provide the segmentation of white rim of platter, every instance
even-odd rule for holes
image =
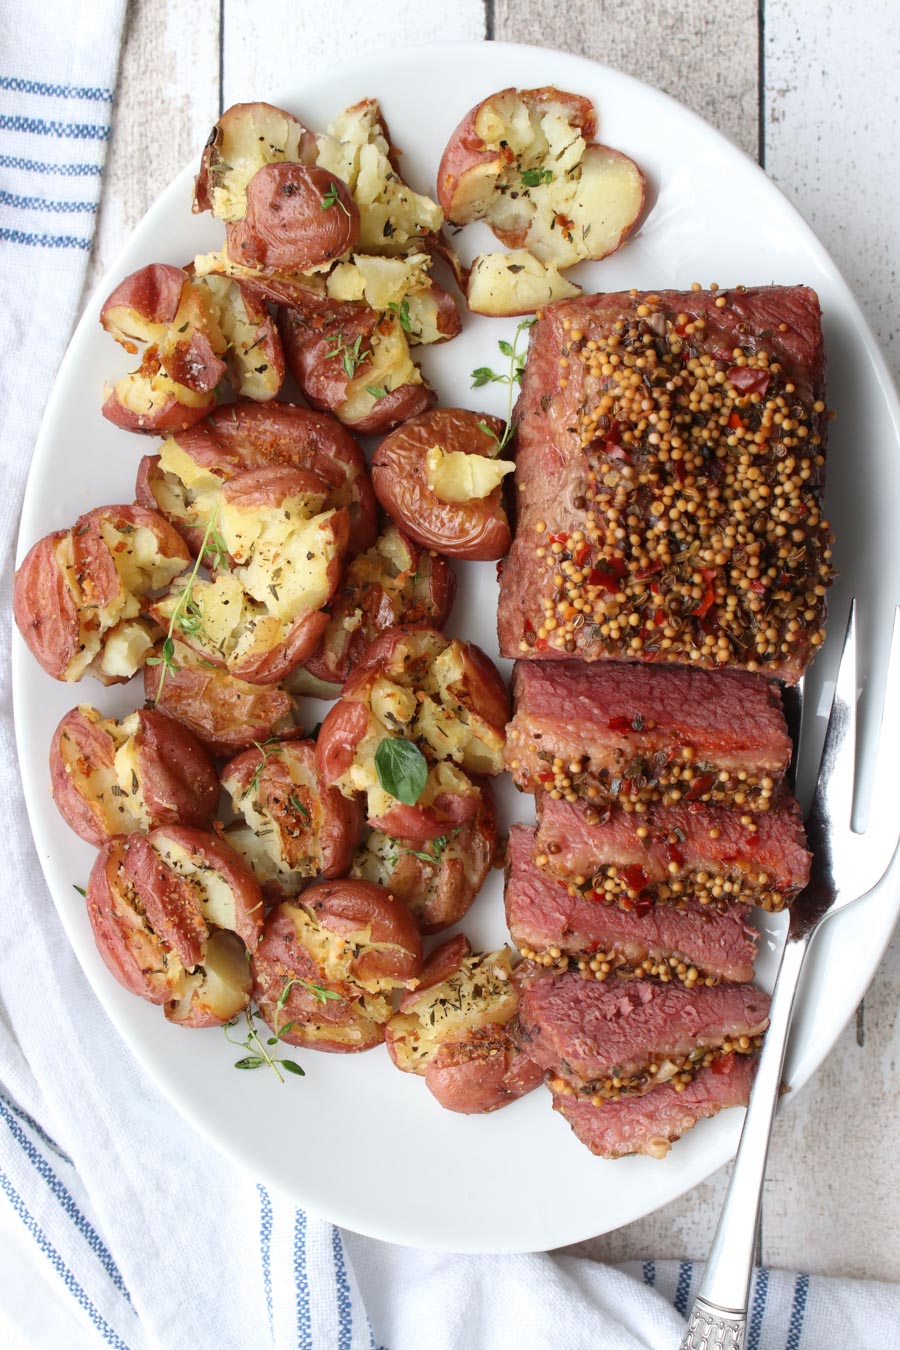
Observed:
[[[91,984],[117,1029],[162,1091],[194,1127],[258,1178],[318,1215],[380,1239],[450,1251],[510,1252],[548,1249],[586,1239],[648,1214],[708,1177],[734,1153],[744,1112],[732,1109],[692,1130],[661,1163],[642,1157],[600,1162],[576,1141],[542,1089],[488,1117],[465,1117],[441,1110],[417,1077],[396,1072],[383,1049],[347,1056],[299,1052],[307,1077],[280,1085],[270,1072],[237,1073],[234,1051],[219,1031],[184,1031],[116,984],[95,949],[86,914],[72,887],[86,878],[94,855],[58,818],[48,791],[47,751],[51,729],[69,706],[88,701],[115,716],[143,703],[142,681],[107,690],[91,680],[72,688],[43,675],[15,634],[14,695],[23,784],[37,848],[62,923]],[[378,97],[412,187],[432,194],[440,155],[454,127],[470,107],[497,89],[551,84],[592,97],[598,112],[599,139],[633,156],[648,176],[648,205],[640,230],[619,253],[571,274],[588,290],[687,288],[692,284],[811,284],[821,297],[829,365],[828,405],[837,410],[829,450],[828,513],[834,528],[839,579],[832,592],[830,638],[806,682],[807,709],[815,715],[828,690],[850,595],[860,597],[863,774],[870,772],[894,605],[900,597],[900,552],[895,545],[896,505],[900,500],[900,408],[881,354],[847,285],[810,229],[758,167],[698,117],[646,84],[579,57],[523,45],[461,43],[404,49],[334,71],[298,91],[268,95],[318,131],[344,108],[365,97]],[[97,289],[74,335],[46,409],[22,511],[19,559],[35,540],[95,505],[131,500],[138,459],[156,443],[117,429],[100,417],[101,385],[128,369],[128,360],[98,326],[100,304],[119,279],[150,262],[182,263],[221,244],[221,225],[190,210],[193,163],[156,200]],[[897,886],[890,880],[820,934],[803,982],[785,1080],[799,1088],[821,1063],[859,1002],[882,956],[898,913]],[[511,338],[517,321],[467,317],[457,340],[424,352],[423,365],[443,404],[505,414],[502,391],[470,388],[474,367],[499,364],[497,340]],[[494,564],[456,564],[461,589],[448,629],[496,653]],[[494,872],[462,926],[476,948],[506,942],[500,872]],[[758,983],[770,989],[785,920],[762,916]],[[533,818],[532,803],[504,782],[497,784],[502,823]],[[500,246],[480,224],[453,238],[465,259]],[[321,715],[312,703],[303,718],[310,728]],[[813,740],[823,720],[813,716]]]

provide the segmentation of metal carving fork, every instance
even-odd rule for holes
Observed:
[[[868,894],[887,872],[897,851],[896,765],[900,748],[900,607],[895,614],[870,818],[864,834],[852,829],[857,719],[856,650],[856,601],[852,602],[813,802],[806,825],[813,862],[809,884],[790,910],[788,934],[776,978],[767,1030],[726,1197],[681,1350],[742,1350],[763,1183],[773,1119],[779,1096],[786,1045],[798,983],[812,937],[827,918]]]

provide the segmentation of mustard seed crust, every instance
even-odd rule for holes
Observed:
[[[824,639],[825,595],[832,578],[830,530],[822,515],[826,440],[825,366],[818,299],[807,287],[738,288],[726,291],[632,292],[582,297],[546,307],[534,328],[517,412],[517,527],[513,548],[503,568],[498,626],[502,655],[521,659],[564,657],[681,663],[710,669],[735,665],[795,683]]]

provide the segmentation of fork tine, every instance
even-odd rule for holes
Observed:
[[[831,828],[846,829],[850,827],[853,806],[857,728],[856,639],[856,601],[854,597],[851,605],[817,779],[810,819],[829,822]]]
[[[866,832],[872,851],[873,865],[885,870],[896,849],[898,838],[898,826],[896,792],[896,768],[900,745],[900,628],[900,605],[895,610],[890,653],[884,689],[875,768],[870,799],[869,819]]]

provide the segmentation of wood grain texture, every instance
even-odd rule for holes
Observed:
[[[900,35],[894,4],[879,0],[863,9],[810,0],[764,0],[762,53],[757,0],[734,0],[727,17],[698,0],[495,0],[487,6],[495,37],[575,51],[639,76],[699,112],[755,158],[762,124],[766,168],[813,225],[855,289],[896,373],[900,364],[900,315],[895,272],[900,242],[900,189],[892,169],[892,134],[900,108],[896,74]],[[383,15],[363,0],[334,0],[330,5],[271,0],[263,13],[248,0],[224,0],[220,46],[220,0],[131,0],[93,272],[95,277],[157,193],[200,148],[219,107],[220,73],[225,103],[294,89],[335,62],[402,42],[482,37],[486,10],[481,0],[463,0],[450,8],[399,0],[391,7],[391,36],[385,40]],[[895,941],[866,998],[863,1038],[852,1022],[820,1071],[777,1120],[763,1214],[763,1258],[773,1265],[886,1279],[900,1279],[900,1218],[891,1200],[900,1187],[893,1085],[900,1039],[896,1008],[900,991],[900,941]],[[570,1250],[608,1261],[705,1255],[725,1188],[724,1170],[680,1200],[631,1225]],[[764,75],[760,120],[759,73]]]
[[[524,6],[520,0],[495,0],[493,26],[495,39],[539,44],[584,55],[632,75],[670,94],[714,125],[755,160],[758,152],[758,0],[732,0],[724,23],[721,10],[703,0],[671,0],[667,3],[625,0],[546,0]],[[601,108],[599,125],[601,139],[603,125]]]

